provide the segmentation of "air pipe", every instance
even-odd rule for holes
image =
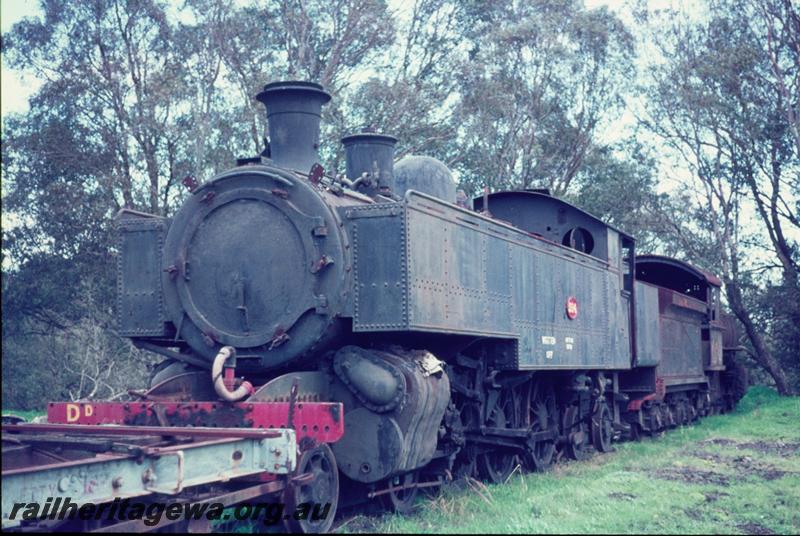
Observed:
[[[215,392],[224,400],[230,402],[235,402],[254,392],[252,384],[245,380],[236,390],[231,391],[234,381],[235,359],[235,348],[229,346],[225,346],[220,349],[213,362],[211,373]],[[226,362],[231,358],[233,365],[225,366]]]

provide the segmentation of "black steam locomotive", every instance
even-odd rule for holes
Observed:
[[[166,218],[125,210],[118,216],[119,246],[118,305],[120,332],[139,346],[170,358],[154,374],[150,395],[161,399],[343,403],[345,435],[323,454],[320,471],[339,473],[324,481],[328,496],[348,488],[348,497],[380,497],[399,512],[407,508],[420,488],[436,485],[447,478],[473,474],[502,483],[518,464],[535,471],[549,467],[558,448],[577,460],[594,451],[608,451],[615,440],[653,433],[733,406],[739,391],[729,371],[734,345],[733,323],[720,311],[719,279],[678,260],[636,253],[634,237],[543,191],[501,191],[457,205],[455,185],[446,166],[433,158],[409,156],[394,164],[394,138],[368,131],[345,137],[346,177],[329,177],[318,163],[320,110],[331,97],[318,85],[306,82],[280,82],[267,85],[257,98],[268,108],[269,140],[266,150],[201,185],[186,180],[191,193],[175,216]]]

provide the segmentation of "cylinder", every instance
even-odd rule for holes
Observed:
[[[301,81],[281,81],[267,84],[256,98],[266,106],[268,122],[270,156],[274,162],[280,166],[307,173],[319,159],[318,155],[320,128],[321,106],[330,101],[331,97],[319,84]]]

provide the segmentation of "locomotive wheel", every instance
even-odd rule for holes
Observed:
[[[477,465],[481,477],[493,483],[503,483],[510,477],[517,463],[517,456],[507,450],[499,448],[478,456]],[[509,390],[504,390],[493,407],[488,413],[487,425],[491,427],[504,428],[513,427],[514,401]]]
[[[462,448],[461,452],[457,455],[452,478],[457,479],[476,476],[477,468],[477,457],[474,453],[471,447],[467,446]]]
[[[661,412],[659,406],[653,406],[648,411],[649,424],[650,428],[649,432],[651,436],[655,435],[663,428],[663,424]]]
[[[673,413],[675,417],[675,424],[678,426],[682,426],[686,424],[686,416],[682,402],[678,402],[675,407]]]
[[[288,514],[288,519],[283,519],[287,529],[292,532],[309,533],[323,533],[328,531],[333,524],[337,509],[339,493],[339,478],[337,465],[333,453],[328,445],[323,443],[301,453],[298,460],[295,475],[310,473],[315,477],[308,482],[288,486],[284,494],[287,511],[294,513],[299,505],[310,502],[312,511],[305,519],[295,519],[292,514]],[[314,519],[313,512],[315,507],[323,508],[328,502],[331,506],[327,516],[322,519]]]
[[[684,400],[685,401],[681,401],[678,407],[679,421],[682,426],[688,426],[691,419],[689,410],[688,406],[689,406],[688,402]]]
[[[474,477],[477,476],[477,456],[475,452],[475,447],[468,443],[462,447],[455,460],[454,467],[454,478]],[[474,404],[468,403],[461,408],[460,415],[463,428],[467,430],[476,430],[480,428],[481,421],[479,407]]]
[[[665,430],[670,427],[669,420],[669,411],[665,402],[658,406],[658,414],[661,421],[661,426],[658,431]]]
[[[570,405],[565,412],[563,422],[565,434],[567,435],[566,452],[569,457],[575,460],[584,460],[591,456],[591,450],[589,426],[585,421],[580,422],[579,410],[578,406]]]
[[[689,417],[690,422],[695,422],[698,420],[699,416],[697,409],[695,404],[690,402],[688,405]]]
[[[668,428],[675,428],[678,424],[671,406],[665,404],[664,409],[666,413],[666,422]]]
[[[151,388],[172,377],[194,370],[198,370],[180,361],[169,359],[156,364],[150,376],[149,383],[149,387]]]
[[[535,433],[547,431],[556,427],[557,413],[555,395],[552,389],[536,384],[531,399],[530,415],[531,431]],[[531,460],[533,469],[537,471],[545,471],[552,463],[556,447],[555,438],[536,442],[528,447],[527,453]]]
[[[380,496],[381,501],[386,508],[396,513],[403,515],[412,511],[419,491],[417,487],[404,489],[390,492]],[[416,484],[418,480],[419,471],[413,471],[388,479],[387,486],[394,487],[402,485]]]
[[[709,411],[709,401],[706,397],[701,400],[698,400],[698,420],[707,416]]]
[[[592,418],[592,424],[591,429],[593,446],[600,452],[607,452],[611,451],[611,445],[613,438],[613,424],[610,409],[606,403],[601,402],[598,409]]]
[[[630,424],[629,439],[634,442],[637,442],[641,440],[641,428],[639,423],[634,422]]]

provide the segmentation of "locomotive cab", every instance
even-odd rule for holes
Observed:
[[[720,293],[721,281],[715,276],[677,259],[655,255],[641,255],[636,257],[636,280],[659,287],[659,307],[662,315],[669,315],[669,310],[677,311],[681,310],[683,315],[690,314],[698,315],[697,325],[701,331],[701,341],[704,369],[714,371],[724,370],[723,357],[723,332],[725,327],[720,316]],[[676,340],[691,340],[691,338],[682,337]],[[668,339],[675,341],[674,337]]]
[[[481,211],[488,210],[492,217],[508,222],[514,226],[551,242],[556,243],[616,265],[622,260],[620,246],[624,249],[633,249],[633,238],[579,208],[540,190],[524,190],[495,192],[487,196],[487,207],[484,207],[484,199],[480,196],[473,201],[476,210]],[[631,258],[626,250],[625,255],[626,263],[630,264]]]
[[[631,236],[573,205],[550,195],[546,190],[524,190],[496,192],[473,200],[475,209],[514,226],[543,241],[562,246],[572,251],[561,250],[566,258],[582,262],[589,260],[584,255],[601,262],[608,276],[615,279],[614,283],[604,282],[605,287],[610,285],[619,289],[618,297],[609,300],[607,305],[608,315],[614,318],[614,323],[626,325],[624,336],[625,354],[628,366],[636,364],[640,346],[636,344],[637,320],[633,265],[635,254],[635,241]],[[595,287],[600,286],[601,280],[593,281],[588,285]],[[576,286],[582,286],[579,279]],[[573,251],[583,255],[574,255]]]

